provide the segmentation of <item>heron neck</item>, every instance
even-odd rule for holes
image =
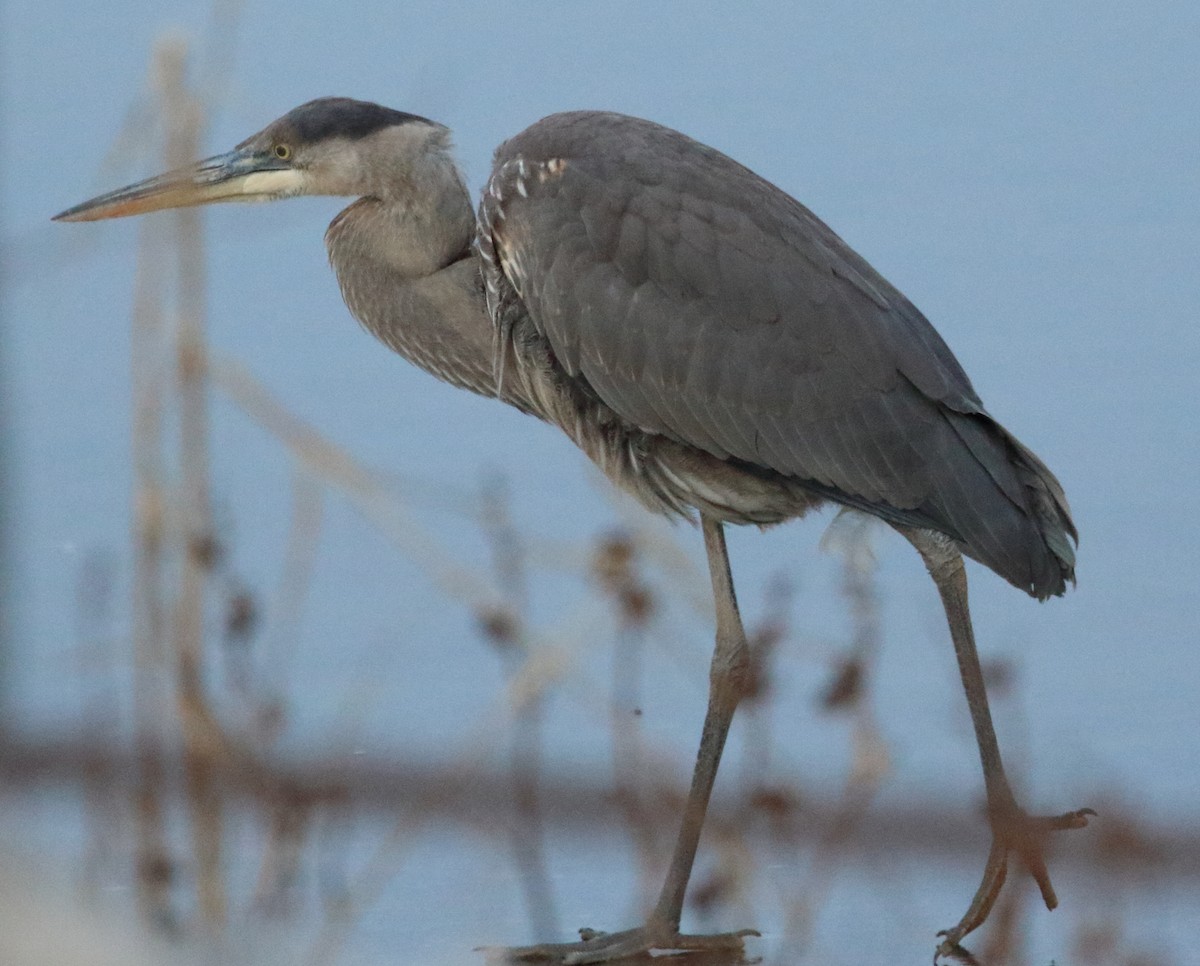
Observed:
[[[346,304],[358,321],[385,345],[438,378],[487,396],[495,393],[492,361],[493,329],[486,305],[477,257],[472,246],[474,218],[466,190],[456,173],[439,190],[422,192],[404,202],[390,202],[375,198],[362,198],[337,215],[326,234],[326,245]],[[525,409],[520,399],[505,399]]]
[[[460,257],[470,244],[474,229],[474,218],[468,193],[457,169],[447,158],[444,163],[429,166],[424,175],[410,176],[393,185],[383,185],[380,193],[360,198],[336,216],[326,232],[326,246],[339,280],[345,277],[360,283],[384,275],[413,279],[431,275]]]

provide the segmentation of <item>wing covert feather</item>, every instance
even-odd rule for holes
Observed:
[[[520,190],[505,192],[503,240],[521,271],[512,281],[534,325],[568,375],[582,378],[613,411],[642,430],[810,482],[834,496],[894,520],[943,529],[1001,572],[1029,571],[1028,533],[1013,534],[1033,521],[1025,483],[1014,466],[1006,434],[989,419],[969,380],[937,332],[913,305],[803,205],[724,155],[664,127],[618,115],[582,112],[548,117],[499,148],[494,178],[517,162],[524,177]],[[1006,513],[996,513],[997,499],[1008,504]]]

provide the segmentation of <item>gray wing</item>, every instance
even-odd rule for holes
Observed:
[[[969,380],[939,335],[917,309],[806,208],[728,157],[666,128],[622,115],[582,112],[546,118],[500,148],[488,196],[504,205],[485,206],[481,229],[496,228],[505,277],[567,375],[584,381],[615,412],[641,429],[803,481],[817,492],[896,522],[939,529],[1008,579],[1039,596],[1060,592],[1071,573],[1070,519],[1061,489],[1049,471],[987,415]]]

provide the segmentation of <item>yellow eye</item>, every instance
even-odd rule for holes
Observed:
[[[289,160],[292,155],[292,150],[287,144],[277,144],[274,148],[274,153],[276,157],[282,160]]]

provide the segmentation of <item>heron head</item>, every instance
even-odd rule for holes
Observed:
[[[59,213],[53,220],[87,221],[136,215],[162,209],[185,207],[224,201],[265,201],[301,195],[367,195],[388,193],[397,184],[419,181],[420,160],[448,148],[448,129],[427,119],[363,101],[330,97],[313,100],[292,110],[228,152],[105,194]]]

